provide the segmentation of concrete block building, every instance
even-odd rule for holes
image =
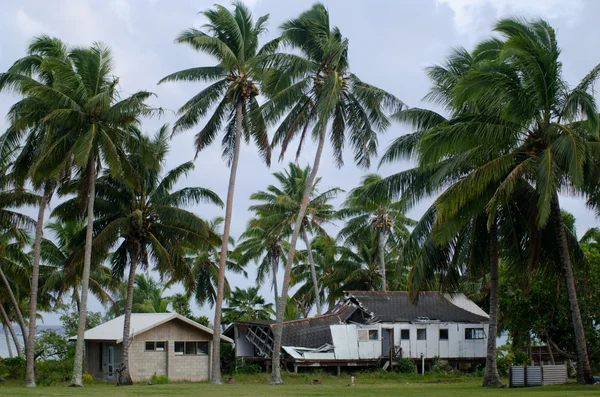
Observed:
[[[175,313],[133,313],[131,319],[131,339],[129,365],[133,381],[142,381],[151,378],[153,374],[168,376],[170,380],[181,381],[204,381],[210,378],[211,369],[210,364],[212,333],[211,329]],[[120,316],[85,332],[85,370],[97,380],[116,381],[117,371],[122,362],[122,340],[124,316]],[[222,336],[222,341],[233,342],[230,338]]]

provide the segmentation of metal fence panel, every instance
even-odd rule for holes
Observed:
[[[536,366],[528,366],[526,367],[527,375],[527,386],[541,386],[542,384],[542,367]]]
[[[566,365],[549,365],[543,367],[543,385],[556,384],[563,384],[567,382],[567,369]]]
[[[515,366],[511,367],[511,387],[521,387],[525,386],[524,381],[524,371],[522,366]]]

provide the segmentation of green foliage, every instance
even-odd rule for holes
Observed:
[[[246,320],[269,320],[274,313],[272,302],[267,304],[265,300],[258,292],[259,287],[250,287],[244,290],[243,290],[238,287],[237,286],[228,299],[228,307],[223,309],[223,323],[231,323],[235,321]]]
[[[36,363],[36,382],[40,385],[47,386],[69,382],[71,378],[73,369],[74,347],[73,347],[71,355],[65,359],[59,360],[52,360],[40,361]]]
[[[83,384],[89,385],[94,383],[94,379],[92,375],[86,372],[85,371],[82,375],[82,380]]]
[[[238,365],[234,372],[236,374],[243,374],[248,375],[257,374],[262,372],[262,368],[260,365],[256,364],[243,364],[240,359],[239,361],[238,359]]]
[[[413,360],[413,359],[405,357],[405,358],[400,359],[396,365],[394,367],[397,372],[405,374],[412,374],[417,372],[417,367]]]
[[[203,315],[196,316],[194,315],[189,315],[188,318],[198,323],[207,327],[212,328],[212,326],[208,317]]]
[[[0,359],[0,375],[8,379],[19,380],[24,379],[25,375],[25,359],[20,357],[15,357],[9,358]]]
[[[431,371],[436,373],[440,373],[441,372],[445,373],[453,371],[452,367],[447,360],[443,360],[438,356],[434,356],[432,360]]]
[[[77,334],[77,331],[79,319],[79,313],[74,310],[69,310],[67,307],[63,308],[63,314],[60,316],[60,320],[63,326],[65,335],[68,336],[73,336]],[[93,328],[103,323],[103,317],[102,313],[98,312],[88,311],[86,319],[86,330]]]
[[[45,330],[36,335],[35,346],[35,350],[38,360],[42,361],[51,359],[56,360],[62,360],[73,353],[74,348],[74,344],[68,341],[66,336],[53,330]]]
[[[168,376],[164,375],[158,375],[155,373],[154,373],[151,378],[150,381],[152,384],[167,384],[169,383],[169,379]]]

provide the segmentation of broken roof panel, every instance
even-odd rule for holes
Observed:
[[[487,314],[480,309],[476,311],[468,302],[473,303],[462,294],[455,295],[455,298],[446,297],[441,292],[420,292],[417,300],[413,303],[407,291],[390,291],[386,292],[370,291],[346,291],[347,296],[350,301],[358,305],[373,316],[373,320],[383,322],[415,322],[427,320],[447,322],[486,323],[490,320]]]

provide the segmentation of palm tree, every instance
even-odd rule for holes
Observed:
[[[362,82],[358,77],[350,72],[348,60],[348,40],[344,38],[338,28],[331,27],[328,12],[324,5],[318,3],[297,17],[282,24],[282,42],[301,54],[275,54],[264,58],[262,65],[273,70],[263,88],[270,99],[262,108],[267,121],[273,123],[287,112],[273,139],[272,145],[281,144],[283,156],[290,141],[300,134],[300,148],[310,128],[318,143],[312,170],[307,180],[292,237],[284,274],[281,298],[277,306],[277,322],[274,333],[273,368],[271,384],[281,384],[279,357],[281,346],[282,325],[288,293],[290,276],[298,237],[302,228],[302,223],[318,170],[329,125],[335,160],[340,167],[343,163],[342,156],[344,145],[347,139],[354,149],[356,163],[367,167],[377,145],[377,131],[384,130],[389,124],[385,110],[398,111],[403,105],[398,99],[382,90]]]
[[[201,306],[207,304],[214,306],[218,295],[217,290],[219,273],[220,239],[222,235],[221,226],[225,220],[221,217],[217,217],[206,223],[210,231],[219,237],[219,241],[204,245],[198,249],[187,251],[185,260],[187,276],[182,279],[183,286],[188,296],[194,296],[197,303]],[[247,273],[244,268],[246,263],[237,261],[237,255],[231,253],[227,255],[226,270],[238,274],[240,274],[247,278]],[[230,283],[225,276],[223,287],[223,296],[228,297],[231,291]],[[235,247],[235,241],[231,236],[229,239],[229,245]]]
[[[120,173],[130,180],[133,171],[127,160],[123,145],[130,133],[127,127],[138,122],[141,115],[149,113],[150,109],[144,102],[152,94],[144,91],[138,92],[123,100],[119,100],[118,80],[113,74],[112,60],[109,48],[96,42],[91,48],[70,48],[68,58],[48,57],[43,60],[42,65],[53,70],[55,81],[51,87],[32,80],[23,81],[20,85],[23,93],[28,97],[35,98],[44,108],[43,122],[51,132],[48,139],[51,143],[44,150],[32,171],[33,179],[56,178],[72,162],[83,181],[78,197],[80,205],[87,208],[87,228],[84,248],[81,302],[74,368],[71,385],[82,386],[83,354],[90,267],[91,262],[94,210],[95,186],[97,171],[105,163],[116,178]]]
[[[47,223],[45,229],[53,234],[53,239],[42,239],[41,246],[41,274],[40,293],[51,293],[55,295],[55,306],[60,305],[66,295],[71,302],[75,302],[78,312],[81,304],[79,293],[81,282],[81,261],[74,263],[70,260],[81,244],[80,238],[85,231],[85,222],[81,219],[64,222],[56,221]],[[90,272],[89,287],[90,291],[101,304],[115,307],[113,296],[117,293],[119,280],[113,276],[110,268],[104,265],[106,258],[100,255],[94,255]]]
[[[265,162],[270,165],[270,148],[265,124],[259,111],[259,106],[256,98],[259,94],[258,85],[261,81],[265,70],[256,66],[254,60],[257,56],[277,50],[278,40],[273,41],[260,48],[258,39],[266,30],[267,15],[260,17],[254,24],[250,10],[241,3],[234,3],[233,12],[218,4],[212,9],[202,12],[209,22],[202,27],[206,30],[188,29],[177,37],[176,42],[190,44],[195,49],[211,55],[219,61],[216,66],[197,67],[180,71],[165,77],[159,83],[170,81],[192,81],[208,82],[213,83],[198,93],[179,109],[181,116],[174,125],[174,132],[192,128],[216,105],[214,112],[204,127],[195,137],[195,151],[199,152],[212,144],[218,132],[223,128],[222,152],[230,167],[230,173],[223,234],[219,262],[219,275],[215,311],[211,383],[221,383],[220,357],[220,325],[224,283],[236,176],[242,135],[247,143],[252,138]]]
[[[257,219],[253,226],[267,229],[272,235],[287,236],[291,231],[291,226],[295,224],[298,218],[305,186],[310,173],[310,166],[303,168],[290,162],[287,170],[273,174],[281,186],[268,185],[267,191],[260,191],[251,195],[251,200],[259,201],[263,203],[250,206],[249,209],[255,211]],[[331,222],[336,216],[335,208],[328,202],[342,190],[338,188],[331,188],[322,193],[317,190],[320,178],[314,182],[310,197],[301,224],[301,231],[306,247],[306,254],[310,265],[313,287],[315,291],[314,296],[318,315],[322,315],[319,287],[308,233],[319,234],[324,232],[321,227],[322,223]]]
[[[274,313],[273,304],[264,302],[265,300],[258,292],[259,287],[250,287],[244,290],[237,287],[232,292],[228,300],[228,307],[223,309],[224,314],[223,319],[224,323],[229,324],[235,321],[243,321],[266,320],[271,319]]]
[[[262,285],[267,277],[270,276],[274,295],[274,302],[278,302],[278,293],[277,276],[279,269],[280,260],[284,257],[287,245],[287,241],[283,238],[286,236],[279,230],[264,226],[264,222],[259,219],[255,218],[249,221],[245,232],[240,236],[240,240],[234,252],[237,259],[237,263],[242,266],[246,266],[250,261],[254,261],[258,265],[256,281],[257,285]]]
[[[349,218],[344,227],[340,230],[339,237],[353,243],[361,241],[368,235],[371,228],[377,232],[381,278],[381,290],[386,291],[388,287],[385,270],[385,247],[391,237],[390,246],[396,250],[401,247],[403,242],[410,233],[407,226],[414,226],[415,222],[404,215],[403,204],[398,201],[392,202],[387,195],[383,194],[377,197],[365,193],[369,185],[381,182],[381,176],[374,174],[369,174],[362,179],[361,185],[350,192],[342,210],[340,212],[340,217]]]
[[[181,207],[202,203],[210,203],[222,206],[222,202],[216,194],[210,190],[198,187],[190,187],[172,191],[177,182],[194,169],[192,161],[184,163],[167,172],[163,172],[168,152],[168,126],[163,126],[153,139],[140,135],[128,143],[129,157],[128,163],[138,172],[135,187],[108,173],[97,180],[95,210],[97,214],[95,237],[92,246],[94,252],[103,256],[112,247],[117,247],[111,258],[113,273],[121,277],[129,265],[128,287],[126,297],[122,355],[123,365],[118,382],[122,385],[133,385],[129,370],[129,344],[135,275],[138,268],[147,268],[151,261],[158,272],[175,280],[186,277],[185,254],[187,248],[198,248],[217,238],[200,218]],[[54,212],[66,219],[70,216],[79,216],[76,198],[58,206]]]
[[[490,222],[495,218],[497,210],[505,201],[514,198],[517,180],[523,178],[535,186],[537,197],[537,216],[530,224],[533,230],[539,230],[552,223],[556,232],[556,245],[559,250],[558,262],[562,265],[569,298],[572,319],[577,345],[578,383],[593,383],[569,250],[568,238],[561,214],[558,192],[562,188],[580,191],[585,188],[586,168],[593,157],[595,143],[600,123],[592,91],[593,84],[600,73],[600,65],[596,66],[574,89],[569,89],[561,74],[562,64],[559,59],[560,52],[553,28],[541,20],[529,21],[514,19],[502,19],[496,25],[494,30],[503,36],[503,40],[490,40],[479,45],[489,52],[497,55],[497,59],[472,70],[457,84],[455,102],[458,108],[467,103],[481,103],[489,109],[503,109],[498,118],[489,117],[465,123],[466,127],[477,128],[468,143],[460,140],[460,127],[449,133],[448,140],[458,143],[450,148],[454,152],[467,152],[475,141],[482,144],[493,136],[494,144],[500,146],[503,154],[480,166],[471,177],[496,183],[498,187],[488,205]],[[466,181],[445,197],[442,213],[449,217],[458,211],[461,203],[481,194],[465,177]],[[444,149],[439,148],[426,160],[432,162],[438,155],[445,156]]]
[[[41,243],[43,237],[44,217],[46,208],[49,203],[56,186],[56,181],[52,179],[32,180],[31,175],[33,165],[51,142],[47,139],[50,132],[49,128],[42,120],[49,110],[43,102],[27,96],[10,108],[9,115],[12,124],[1,139],[2,150],[12,150],[22,142],[20,152],[13,165],[18,182],[23,185],[27,179],[32,181],[36,190],[41,190],[42,194],[39,207],[35,233],[31,282],[31,294],[29,302],[29,315],[30,321],[26,347],[27,360],[25,386],[35,387],[34,352],[36,331],[37,301],[39,278]],[[6,73],[0,74],[0,90],[12,88],[22,92],[21,83],[29,83],[34,82],[51,87],[54,82],[54,72],[51,66],[44,63],[44,59],[51,57],[66,59],[68,55],[66,46],[61,40],[44,35],[33,39],[29,47],[27,56],[16,61]]]

